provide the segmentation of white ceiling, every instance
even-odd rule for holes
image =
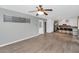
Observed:
[[[43,5],[44,8],[52,8],[54,10],[52,12],[48,12],[49,15],[48,16],[42,15],[43,16],[39,16],[37,17],[41,17],[50,18],[57,17],[68,18],[66,19],[71,18],[77,18],[75,17],[79,16],[79,6],[77,5]],[[34,13],[30,13],[27,11],[30,11],[35,10],[36,6],[37,5],[0,5],[0,8],[3,8],[15,11],[27,14],[30,14],[35,16],[36,15],[35,11]]]

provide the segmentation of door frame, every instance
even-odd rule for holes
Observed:
[[[39,20],[39,34],[43,34],[47,33],[47,22],[42,20]]]

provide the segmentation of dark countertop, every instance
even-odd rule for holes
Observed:
[[[76,26],[70,26],[73,28],[79,28]]]

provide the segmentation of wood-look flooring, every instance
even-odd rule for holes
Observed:
[[[41,35],[40,35],[36,37],[30,38],[32,39],[25,40],[20,42],[5,46],[0,48],[0,53],[78,53],[79,51],[79,43],[78,43],[74,41],[75,39],[78,40],[78,38],[74,37],[71,35],[60,33],[47,33],[49,34]]]

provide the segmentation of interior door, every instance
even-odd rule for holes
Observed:
[[[44,27],[43,20],[39,20],[39,34],[44,34]]]
[[[44,22],[44,35],[47,31],[47,24],[48,23]]]
[[[58,25],[58,21],[54,21],[54,32],[58,31],[57,30]]]

